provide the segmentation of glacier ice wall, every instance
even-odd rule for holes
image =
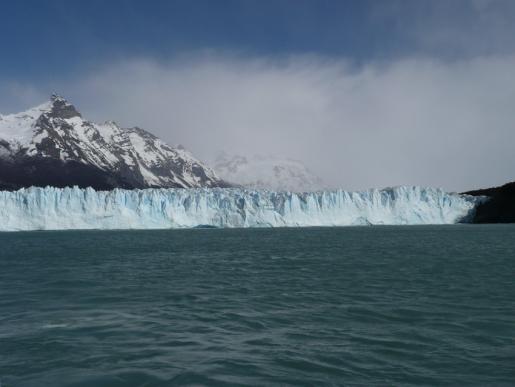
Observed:
[[[92,189],[40,187],[33,187],[12,192],[0,190],[0,231],[76,229],[139,229],[184,228],[200,226],[231,227],[331,226],[377,224],[402,225],[429,224],[449,224],[467,220],[473,212],[477,199],[470,196],[447,193],[439,189],[414,187],[399,187],[380,190],[375,189],[361,192],[348,192],[340,190],[298,194],[285,192],[253,191],[238,189],[160,189],[97,191]]]

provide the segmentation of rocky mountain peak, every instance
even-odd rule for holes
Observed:
[[[75,117],[82,117],[82,115],[77,111],[75,107],[71,104],[64,98],[57,94],[52,94],[50,100],[51,109],[48,116],[60,118],[67,119]]]
[[[138,127],[122,128],[111,121],[101,124],[84,119],[74,106],[61,96],[53,94],[48,102],[21,113],[2,116],[0,123],[0,189],[15,189],[31,186],[69,186],[92,187],[96,189],[165,187],[171,188],[220,187],[228,185],[216,175],[213,170],[186,151],[172,147],[154,135]]]

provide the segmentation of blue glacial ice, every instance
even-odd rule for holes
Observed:
[[[161,189],[96,191],[90,188],[85,189],[73,188],[33,187],[12,192],[0,190],[0,231],[83,229],[144,229],[189,228],[200,226],[229,227],[292,227],[313,226],[390,225],[451,224],[466,221],[470,218],[479,199],[469,196],[446,192],[440,189],[403,186],[379,190],[375,189],[358,192],[349,192],[340,190],[305,193],[258,191],[239,189]]]

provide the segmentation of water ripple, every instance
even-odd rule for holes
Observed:
[[[41,232],[0,234],[0,380],[3,386],[84,386],[255,385],[330,386],[343,385],[513,385],[515,378],[515,285],[514,226],[373,227],[320,229],[135,231],[129,232]]]

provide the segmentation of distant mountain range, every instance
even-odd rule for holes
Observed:
[[[217,174],[226,181],[240,185],[247,188],[256,189],[265,189],[277,191],[306,192],[322,190],[326,187],[323,181],[299,161],[273,156],[253,155],[255,156],[230,155],[224,152],[215,159],[213,167]]]
[[[186,188],[239,186],[251,189],[265,189],[281,191],[316,191],[324,188],[323,182],[298,161],[275,157],[229,155],[223,154],[216,159],[214,170],[181,147],[172,147],[150,133],[138,127],[122,128],[112,120],[101,124],[86,120],[73,104],[58,95],[53,95],[46,103],[17,114],[0,115],[0,190],[12,190],[32,186],[48,186],[63,187],[68,186],[91,187],[97,190],[147,188]]]
[[[60,96],[52,95],[49,101],[41,105],[18,114],[0,115],[0,189],[16,189],[29,186],[51,186],[62,187],[67,186],[92,187],[96,189],[168,187],[186,188],[203,187],[223,187],[228,186],[213,170],[180,147],[174,148],[150,133],[138,127],[122,128],[113,121],[98,124],[84,119],[74,106]]]

